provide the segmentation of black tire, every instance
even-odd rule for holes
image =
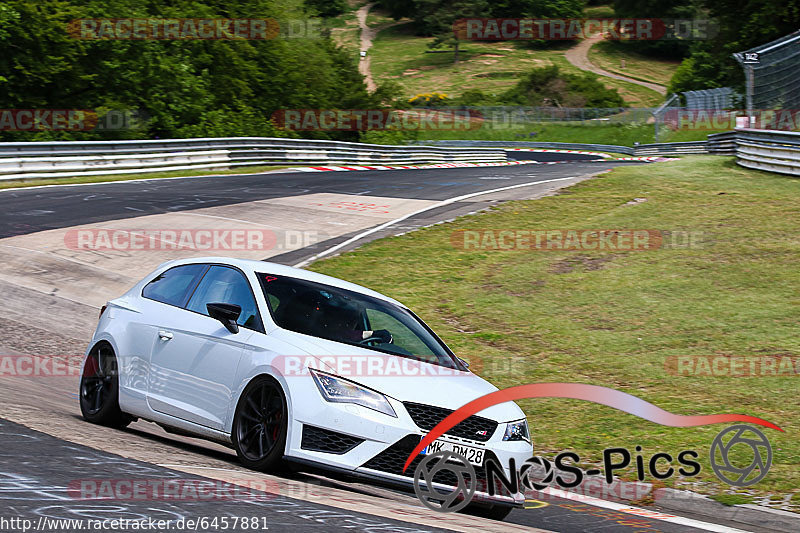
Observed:
[[[234,418],[231,438],[236,452],[242,464],[251,469],[268,472],[282,472],[287,468],[282,460],[285,451],[288,423],[288,411],[285,395],[279,383],[271,377],[263,376],[252,380],[241,395]]]
[[[502,506],[494,505],[490,506],[482,505],[468,505],[463,512],[470,515],[482,517],[500,521],[504,520],[513,509],[511,506]]]
[[[85,420],[96,424],[118,428],[124,428],[134,419],[120,410],[118,399],[119,389],[119,381],[117,360],[113,349],[110,344],[103,342],[94,346],[86,359],[80,381],[79,395],[81,412]]]

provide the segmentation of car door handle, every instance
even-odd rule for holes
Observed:
[[[167,341],[172,339],[174,335],[170,332],[163,330],[159,330],[158,335],[161,340]]]

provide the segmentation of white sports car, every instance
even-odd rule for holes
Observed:
[[[422,436],[452,411],[497,388],[471,372],[427,326],[401,303],[366,288],[325,275],[266,262],[213,257],[174,261],[162,265],[125,294],[105,305],[85,358],[80,383],[80,407],[86,421],[119,427],[139,418],[157,423],[169,431],[210,439],[232,446],[244,465],[267,472],[289,462],[409,488],[419,456],[404,474],[403,464]],[[491,407],[452,428],[423,452],[454,450],[478,466],[490,457],[506,467],[512,457],[519,466],[532,454],[526,418],[517,404],[507,403]],[[500,518],[514,505],[520,505],[520,495],[498,495],[490,499],[481,493],[485,513]]]

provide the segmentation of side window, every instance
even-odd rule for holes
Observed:
[[[203,314],[208,316],[207,303],[224,303],[240,305],[242,311],[237,322],[241,327],[262,331],[263,329],[254,297],[249,283],[242,273],[235,269],[228,267],[215,265],[210,268],[194,292],[187,306],[188,310]]]
[[[157,277],[145,286],[142,292],[143,297],[161,302],[167,304],[181,307],[184,303],[189,291],[196,285],[196,281],[205,269],[207,265],[199,264],[193,264],[174,267],[162,273]]]

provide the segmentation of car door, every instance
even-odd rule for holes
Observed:
[[[236,385],[237,369],[244,350],[248,348],[250,339],[264,330],[253,292],[244,274],[236,268],[222,265],[212,265],[200,281],[184,308],[173,307],[165,311],[160,321],[156,339],[151,354],[148,377],[148,402],[152,410],[221,431],[230,415],[233,390]],[[238,320],[239,333],[232,333],[219,321],[208,316],[207,303],[223,303],[240,305],[242,311]]]

